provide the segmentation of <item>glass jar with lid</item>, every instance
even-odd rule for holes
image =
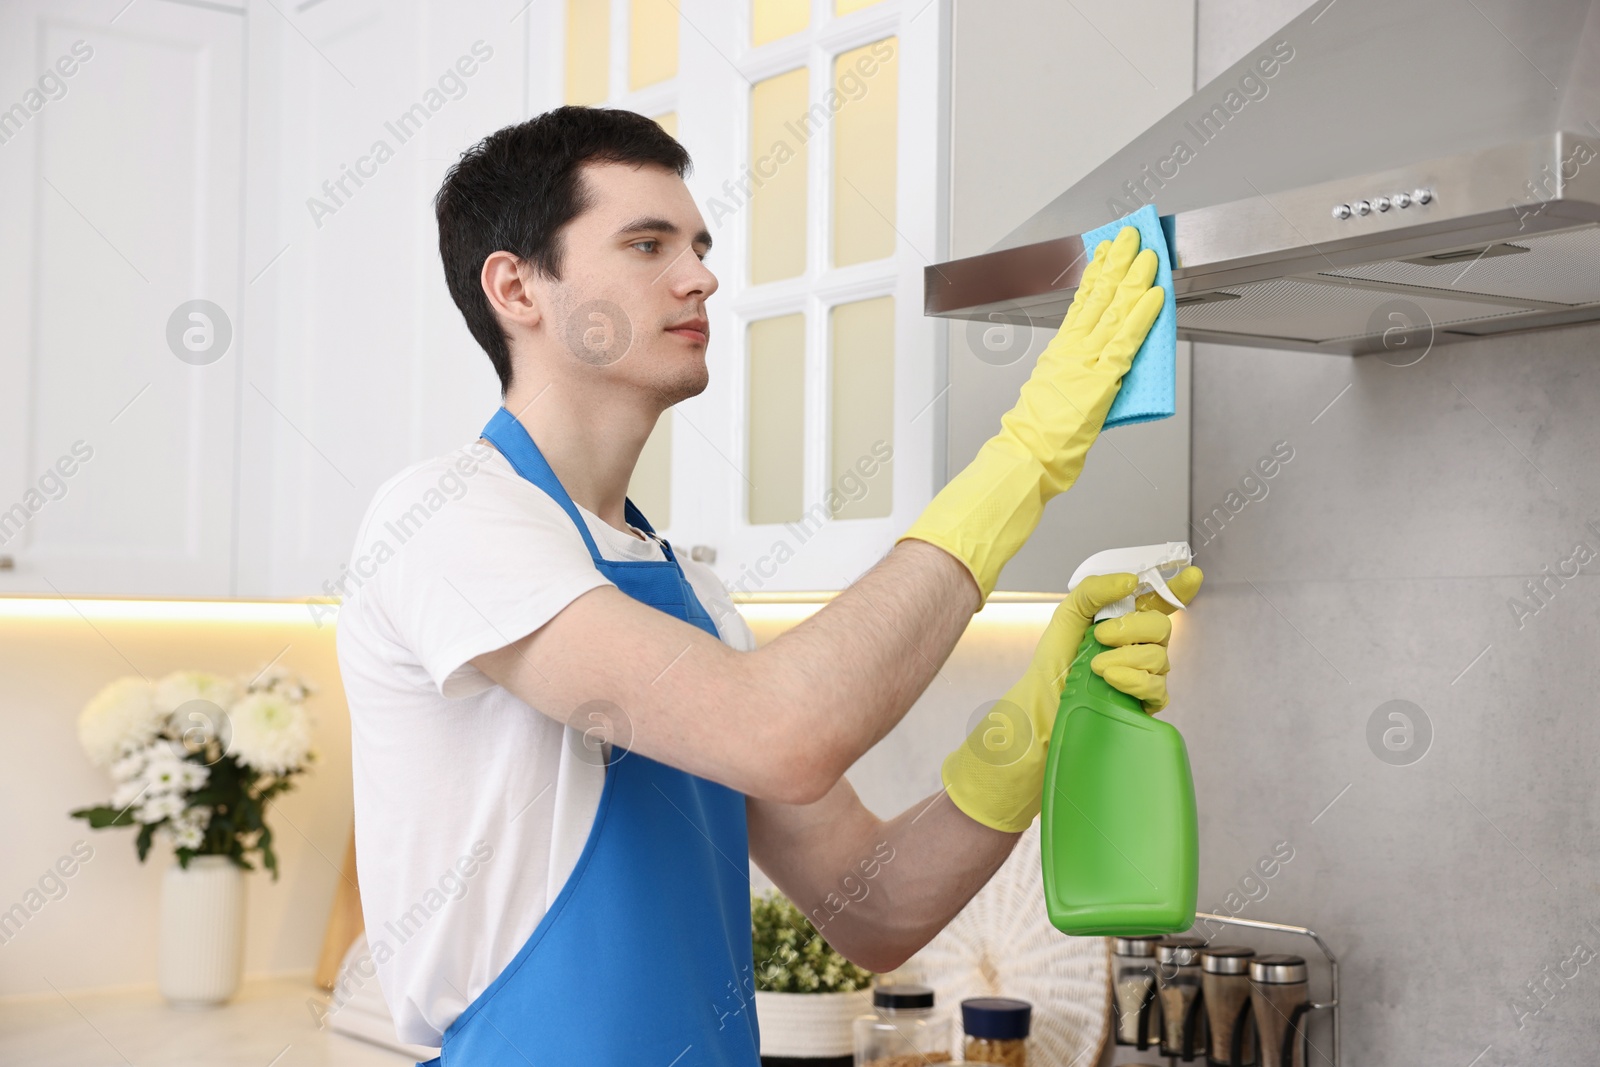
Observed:
[[[1210,946],[1201,951],[1202,993],[1208,1017],[1209,1043],[1208,1062],[1219,1067],[1232,1064],[1238,1067],[1250,1067],[1256,1063],[1255,1035],[1246,1013],[1250,1003],[1249,962],[1255,954],[1251,948],[1239,946]]]
[[[1027,1067],[1028,1037],[1031,1020],[1031,1004],[1023,1000],[999,997],[968,998],[960,1003],[964,1034],[964,1062],[970,1064],[994,1064],[1003,1067]]]
[[[933,989],[922,985],[897,984],[876,986],[873,991],[873,1013],[856,1017],[854,1025],[855,1067],[918,1067],[923,1064],[953,1062],[951,1020],[947,1012],[936,1006]]]
[[[1204,1052],[1202,1014],[1200,953],[1206,943],[1197,937],[1171,937],[1160,940],[1156,947],[1156,981],[1161,1010],[1161,1049],[1164,1054],[1190,1060]]]
[[[1156,995],[1156,945],[1159,938],[1153,937],[1114,937],[1113,942],[1113,977],[1115,1036],[1117,1044],[1135,1047],[1141,1051],[1160,1044]]]
[[[1270,954],[1257,956],[1249,962],[1252,1011],[1259,1040],[1258,1051],[1260,1067],[1306,1067],[1306,1041],[1303,1016],[1310,1008],[1308,993],[1307,968],[1304,958],[1296,955]]]

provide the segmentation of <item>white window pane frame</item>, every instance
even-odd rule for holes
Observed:
[[[684,551],[697,544],[715,549],[714,569],[738,594],[840,589],[877,562],[920,512],[944,478],[946,361],[944,331],[922,313],[924,267],[947,258],[947,47],[950,0],[887,0],[844,17],[834,17],[832,0],[813,0],[808,30],[753,48],[749,0],[680,0],[678,76],[634,93],[627,92],[628,0],[612,0],[611,98],[605,104],[653,115],[676,111],[680,137],[695,161],[687,183],[715,242],[709,261],[720,287],[708,304],[712,336],[708,354],[711,381],[704,392],[674,408],[672,528],[664,533]],[[727,191],[748,171],[751,85],[803,65],[809,70],[809,100],[818,103],[833,84],[833,63],[837,55],[892,35],[898,42],[898,120],[894,254],[882,261],[831,267],[833,126],[830,122],[808,139],[807,270],[797,278],[750,286],[748,207]],[[892,510],[887,517],[832,520],[825,502],[830,480],[831,308],[884,295],[894,296],[895,337]],[[750,321],[798,311],[806,314],[803,525],[748,523],[747,332]],[[562,103],[565,0],[555,0],[541,16],[545,35],[531,39],[530,114]]]

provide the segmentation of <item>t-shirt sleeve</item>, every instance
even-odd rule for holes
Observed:
[[[414,654],[441,695],[449,700],[486,689],[494,683],[469,663],[473,657],[505,646],[538,629],[580,595],[599,586],[612,584],[594,565],[580,533],[563,509],[543,490],[510,471],[464,452],[466,462],[427,464],[399,480],[373,508],[366,526],[365,552],[375,558],[380,543],[393,551],[388,561],[375,564],[376,593],[399,638]]]

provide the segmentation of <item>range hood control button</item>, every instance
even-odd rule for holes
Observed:
[[[1388,211],[1391,207],[1389,197],[1381,196],[1373,200],[1373,204],[1380,213]]]
[[[1433,197],[1432,190],[1427,188],[1417,188],[1413,194],[1417,203],[1425,205],[1431,201]]]
[[[1332,215],[1335,219],[1344,220],[1350,218],[1352,213],[1349,204],[1338,204],[1332,210]]]
[[[1355,202],[1352,206],[1355,213],[1360,216],[1365,216],[1371,213],[1371,206],[1369,202],[1365,200],[1360,200]]]
[[[1407,208],[1412,202],[1412,198],[1409,193],[1401,192],[1394,195],[1391,199],[1394,206],[1401,209]]]

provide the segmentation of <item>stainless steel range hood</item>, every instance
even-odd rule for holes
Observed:
[[[1087,259],[1078,235],[1154,201],[1171,229],[1180,338],[1357,355],[1426,337],[1435,343],[1600,319],[1600,0],[1320,0],[986,252],[925,270],[926,314],[1054,327],[1069,306]]]

